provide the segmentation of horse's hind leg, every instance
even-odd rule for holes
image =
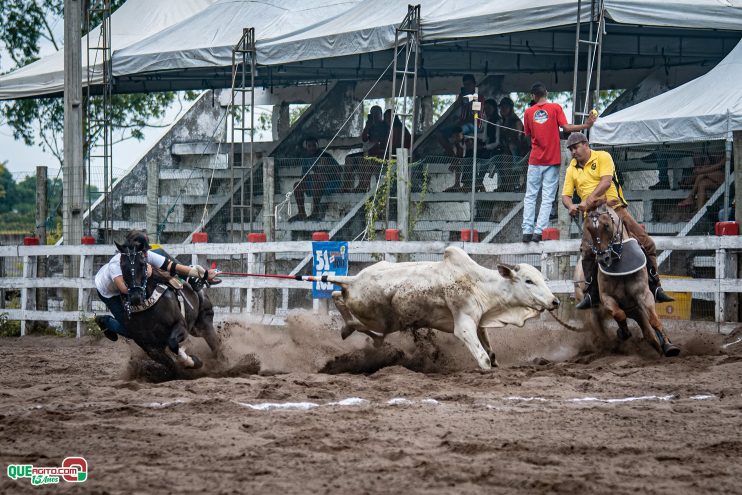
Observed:
[[[213,315],[214,317],[213,307],[209,299],[203,295],[201,291],[197,293],[199,301],[199,311],[198,316],[191,333],[195,336],[204,338],[212,351],[213,355],[219,360],[223,357],[222,354],[221,342],[213,326]]]
[[[606,308],[609,310],[612,316],[617,323],[619,327],[617,334],[620,341],[627,340],[632,335],[628,327],[627,318],[626,314],[620,307],[617,300],[611,296],[601,293],[601,300]]]

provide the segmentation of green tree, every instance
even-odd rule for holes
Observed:
[[[52,28],[62,21],[64,0],[0,0],[0,42],[5,48],[11,63],[0,58],[0,71],[5,72],[24,66],[38,59],[41,43],[51,43],[57,50],[62,46]],[[9,125],[15,138],[30,146],[38,145],[52,154],[62,163],[63,153],[61,143],[64,115],[62,98],[40,98],[4,102],[0,104],[0,124],[5,123]],[[115,95],[113,99],[112,126],[115,132],[114,139],[118,141],[131,138],[141,140],[144,136],[143,131],[145,127],[155,126],[154,121],[161,118],[168,107],[177,98],[174,92],[125,95]],[[112,11],[118,8],[126,0],[111,0]],[[90,25],[95,26],[102,20],[93,13]],[[94,100],[91,112],[99,113],[98,104]]]
[[[21,231],[31,233],[35,230],[36,200],[36,176],[27,176],[18,182],[14,181],[10,173],[0,163],[0,188],[4,194],[0,194],[0,225],[4,231]],[[47,230],[52,234],[62,222],[61,212],[62,188],[61,178],[47,179],[48,210],[45,215]],[[96,194],[95,188],[91,187],[89,194]]]

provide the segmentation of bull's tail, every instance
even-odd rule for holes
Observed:
[[[318,276],[298,275],[294,277],[298,280],[314,282],[327,282],[339,285],[345,288],[355,279],[355,276],[344,276],[324,275]]]
[[[316,280],[324,282],[330,282],[345,288],[355,279],[355,276],[334,276],[324,275],[322,276],[314,277]]]

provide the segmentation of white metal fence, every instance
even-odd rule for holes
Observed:
[[[89,246],[0,246],[2,306],[0,310],[9,320],[20,320],[22,336],[28,321],[77,322],[77,336],[82,335],[84,321],[107,311],[95,294],[94,274],[115,252],[115,247],[107,245]],[[483,266],[494,267],[497,262],[513,263],[526,262],[537,266],[549,278],[548,285],[555,294],[572,294],[574,289],[572,277],[580,240],[566,240],[535,243],[496,244],[427,242],[349,242],[350,272],[355,273],[370,263],[383,259],[437,260],[441,258],[446,245],[459,245]],[[658,250],[714,253],[706,263],[713,262],[713,276],[706,278],[665,278],[662,285],[668,291],[702,295],[714,308],[712,321],[721,323],[737,320],[737,294],[742,293],[742,281],[737,274],[737,255],[742,249],[742,238],[734,236],[705,237],[659,237],[655,239]],[[246,271],[250,273],[303,273],[310,269],[311,241],[292,242],[167,245],[162,247],[182,262],[199,263],[207,267],[214,262],[220,267],[231,266],[233,271]],[[308,301],[311,306],[311,284],[294,280],[251,277],[230,277],[210,290],[217,315],[236,313],[263,314],[267,289],[275,289],[276,313],[281,314]],[[64,277],[59,273],[59,262],[79,266],[78,276]],[[48,265],[52,259],[57,259],[57,271],[46,269],[50,275],[39,277],[37,271],[41,261]],[[43,310],[36,307],[36,290],[48,291],[50,295],[42,297],[49,306]],[[73,303],[63,310],[61,302],[51,304],[66,289]],[[7,307],[6,295],[15,290],[19,293],[19,307]]]

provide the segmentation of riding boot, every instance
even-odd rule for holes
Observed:
[[[120,322],[110,315],[99,315],[94,318],[96,322],[103,333],[109,340],[116,341],[120,335],[126,338],[130,338],[129,334],[125,330],[123,326]]]
[[[586,282],[586,286],[583,292],[584,296],[582,301],[575,306],[576,309],[581,310],[593,308],[598,306],[600,301],[599,290],[597,279],[597,265],[594,260],[583,259],[582,264]]]
[[[648,262],[648,282],[649,288],[653,295],[657,303],[673,302],[675,298],[673,298],[666,293],[664,291],[660,284],[660,279],[655,269],[651,267]]]

